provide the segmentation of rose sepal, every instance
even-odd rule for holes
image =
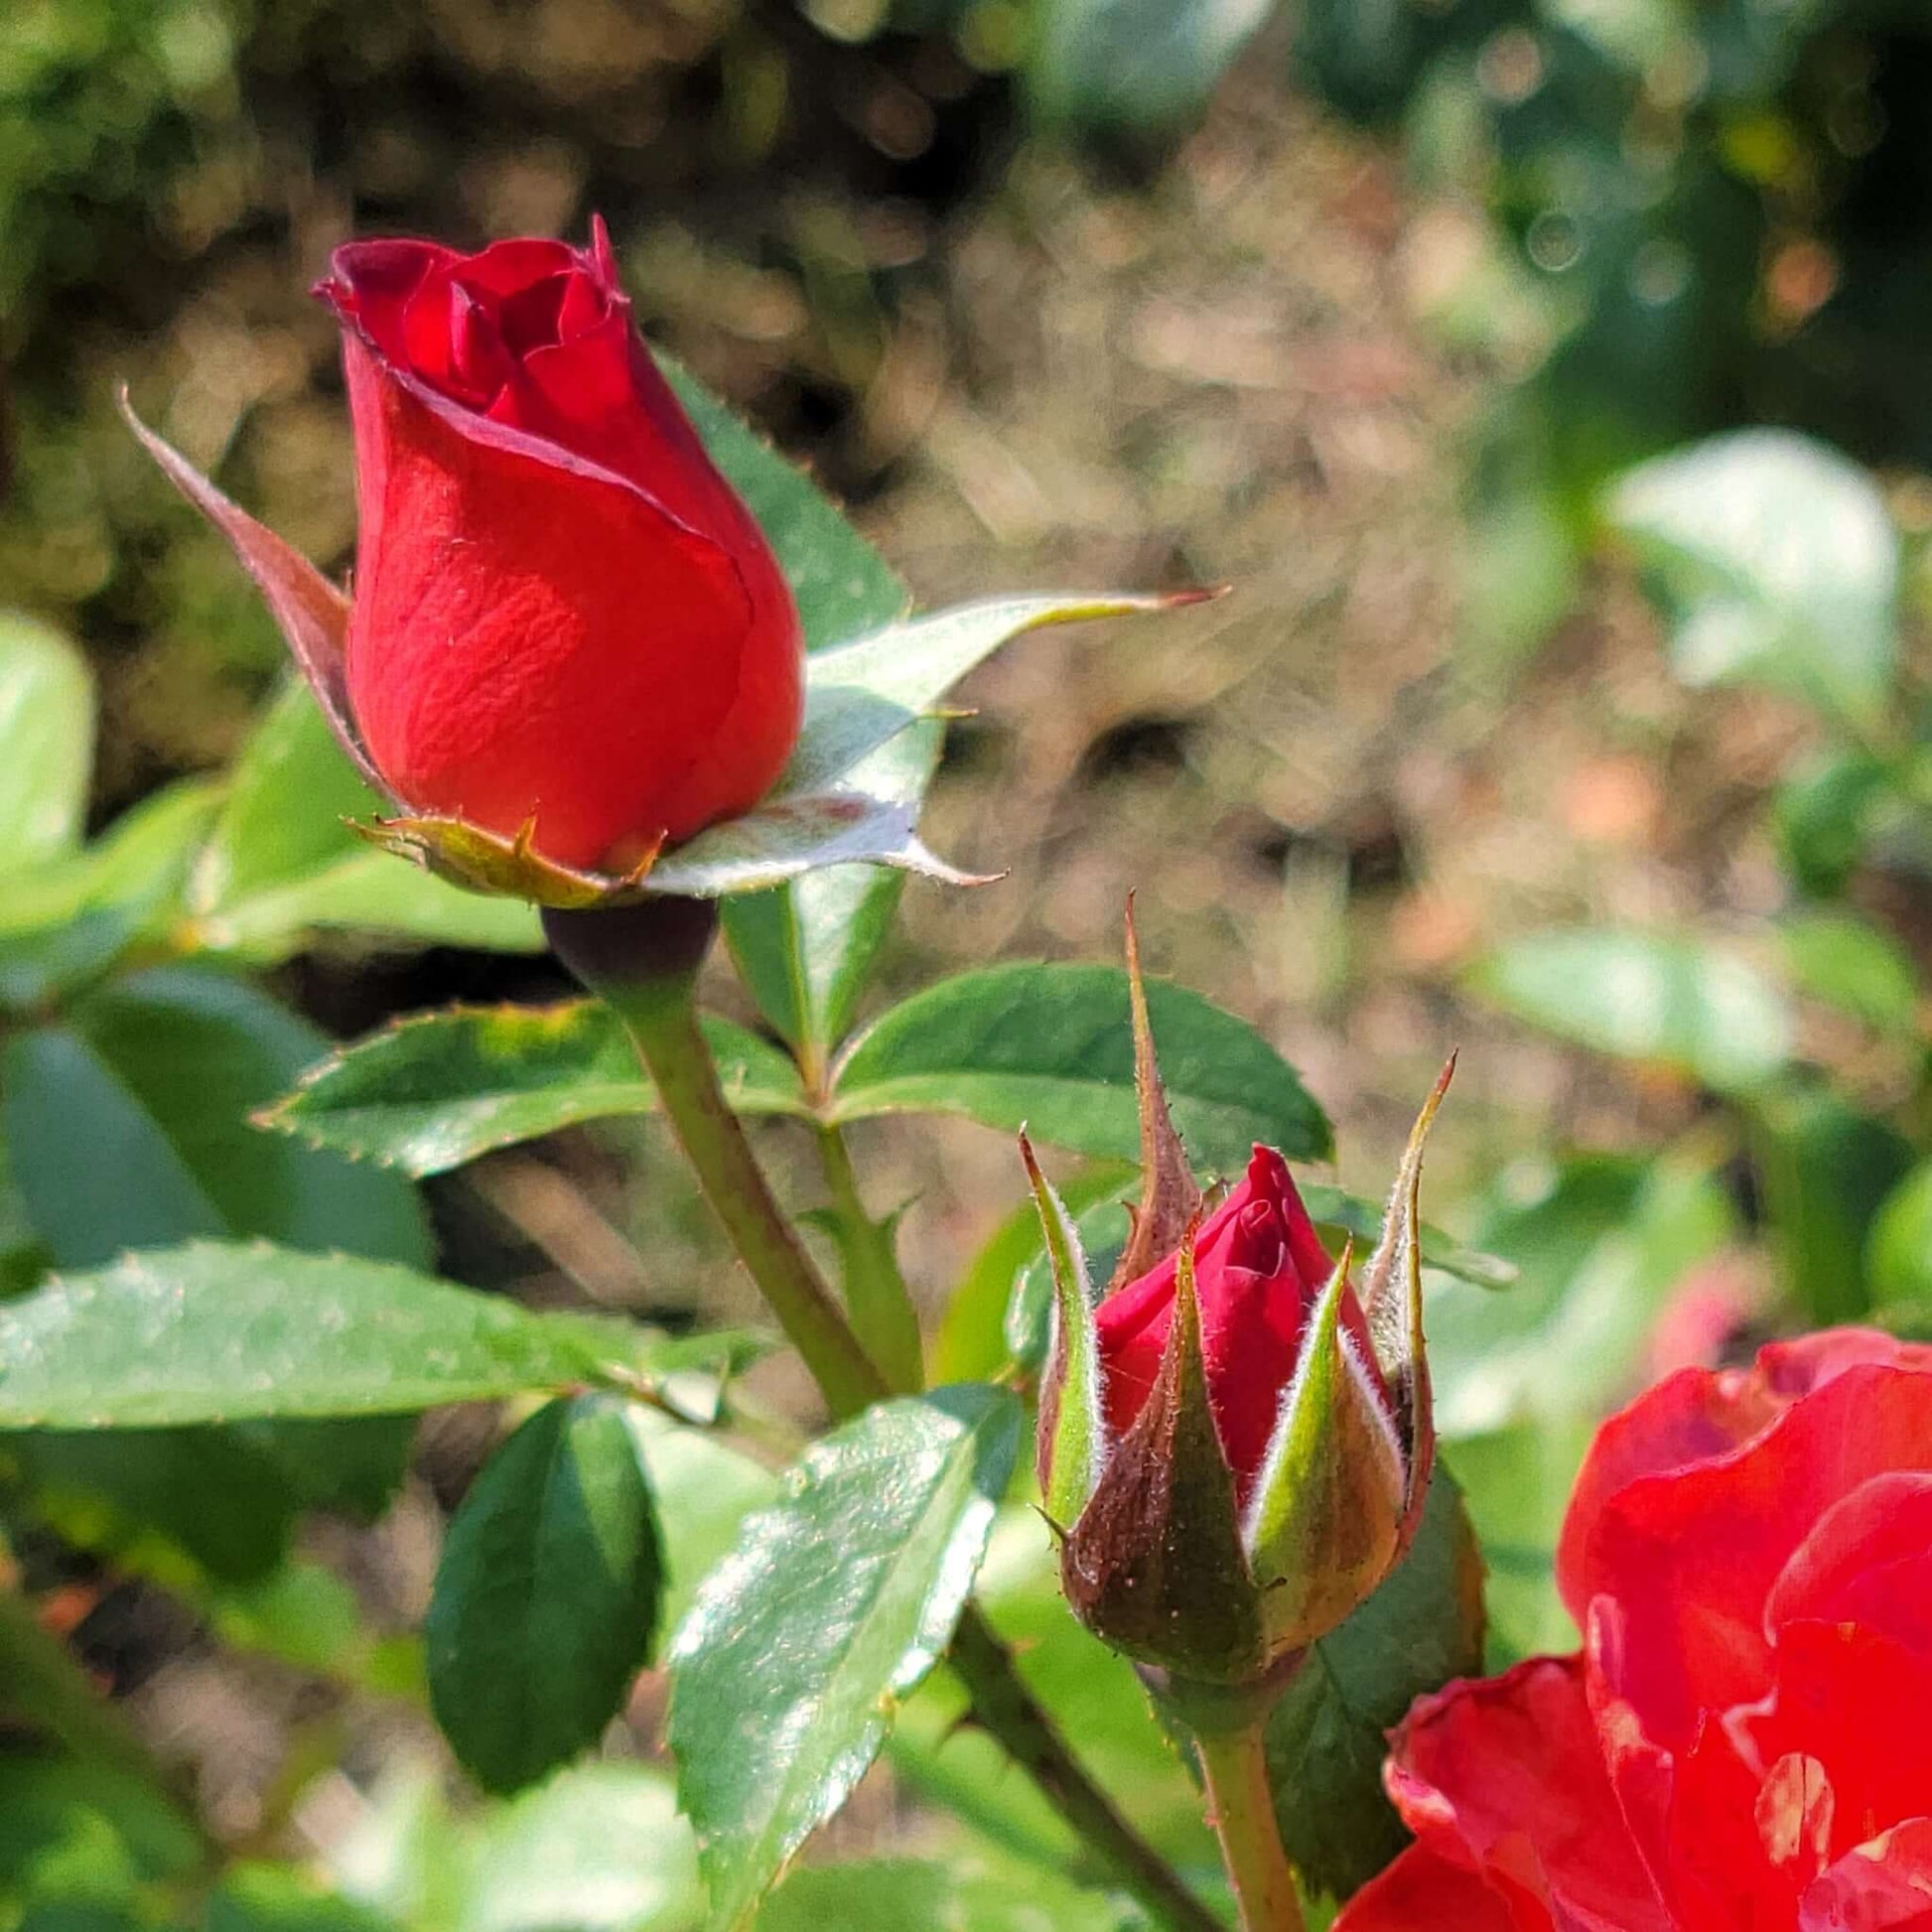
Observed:
[[[1138,1660],[1204,1684],[1241,1684],[1265,1674],[1272,1660],[1262,1605],[1243,1544],[1235,1488],[1210,1406],[1194,1279],[1192,1228],[1182,1238],[1176,1273],[1174,1312],[1155,1385],[1133,1426],[1110,1448],[1092,1496],[1060,1544],[1062,1588],[1075,1615],[1102,1640]]]
[[[1335,1627],[1364,1599],[1393,1566],[1401,1546],[1407,1480],[1391,1415],[1340,1319],[1353,1246],[1346,1246],[1309,1320],[1303,1354],[1243,1518],[1242,1539],[1259,1588],[1271,1647],[1299,1649]]]
[[[1110,1449],[1101,1398],[1101,1359],[1094,1313],[1096,1300],[1086,1256],[1074,1221],[1040,1169],[1025,1130],[1019,1142],[1041,1221],[1054,1294],[1046,1361],[1040,1384],[1037,1442],[1037,1472],[1042,1508],[1050,1524],[1062,1533],[1081,1516],[1097,1487]]]
[[[1380,1239],[1365,1268],[1359,1295],[1367,1334],[1376,1365],[1393,1399],[1395,1430],[1405,1468],[1403,1524],[1399,1553],[1406,1552],[1419,1524],[1435,1463],[1436,1442],[1431,1385],[1424,1330],[1420,1189],[1425,1151],[1432,1127],[1455,1070],[1456,1056],[1451,1052],[1413,1125],[1391,1193]]]

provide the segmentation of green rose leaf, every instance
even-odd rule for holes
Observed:
[[[517,1790],[596,1742],[653,1650],[664,1575],[652,1493],[620,1401],[589,1395],[552,1400],[521,1426],[489,1458],[452,1519],[424,1628],[431,1707],[462,1763],[487,1790]]]
[[[785,459],[675,360],[654,347],[652,353],[690,416],[711,458],[759,522],[793,591],[809,650],[813,651],[890,622],[910,607],[910,592],[886,561],[800,469]]]
[[[858,1039],[836,1070],[833,1111],[841,1121],[901,1112],[946,1112],[1014,1133],[1025,1124],[1035,1141],[1101,1157],[1138,1161],[1140,1142],[1127,973],[1109,964],[997,965],[943,981],[887,1012]],[[1196,1170],[1238,1175],[1257,1141],[1276,1147],[1293,1160],[1322,1159],[1331,1147],[1327,1122],[1292,1067],[1249,1026],[1185,989],[1156,982],[1147,994],[1172,1113]]]
[[[299,1247],[336,1248],[421,1265],[429,1256],[427,1226],[414,1190],[404,1181],[253,1131],[248,1113],[283,1091],[329,1044],[323,1035],[257,989],[221,971],[178,965],[120,979],[72,1003],[60,1024],[17,1034],[0,1053],[0,1114],[12,1152],[13,1177],[34,1226],[59,1265],[93,1267],[132,1247],[165,1244],[197,1235],[272,1238]]]
[[[406,1019],[317,1063],[304,1075],[300,1085],[258,1115],[260,1125],[421,1176],[450,1171],[490,1151],[590,1120],[653,1111],[656,1097],[616,1015],[603,1002],[584,1000],[546,1008],[453,1008]],[[702,1023],[728,1098],[743,1115],[804,1113],[805,1103],[797,1072],[784,1054],[729,1021],[708,1017]]]
[[[735,1551],[707,1580],[674,1642],[670,1741],[679,1761],[679,1801],[696,1828],[716,1926],[740,1927],[810,1832],[838,1809],[878,1752],[897,1705],[926,1676],[944,1647],[966,1599],[1016,1457],[1022,1407],[1011,1393],[969,1385],[876,1406],[808,1450],[787,1477],[781,1502],[747,1519]]]
[[[865,636],[813,653],[807,662],[804,724],[789,762],[773,790],[751,812],[713,826],[665,854],[650,871],[645,891],[713,898],[777,886],[823,866],[857,862],[884,864],[957,881],[962,877],[926,851],[915,835],[918,801],[896,775],[869,760],[934,707],[957,682],[1006,642],[1029,630],[1053,624],[1164,610],[1193,599],[1183,597],[1048,596],[989,600],[896,622]]]
[[[532,1312],[503,1298],[468,1290],[403,1267],[340,1255],[309,1255],[270,1246],[199,1242],[132,1255],[95,1272],[55,1276],[33,1294],[0,1307],[0,1429],[120,1429],[270,1418],[410,1414],[444,1403],[488,1399],[599,1379],[615,1365],[634,1373],[653,1359],[646,1333],[597,1317]],[[666,1345],[666,1367],[686,1359],[684,1344]]]

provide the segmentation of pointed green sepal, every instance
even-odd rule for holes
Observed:
[[[1125,946],[1135,1057],[1135,1078],[1140,1112],[1143,1188],[1140,1204],[1131,1210],[1132,1230],[1109,1285],[1110,1292],[1143,1276],[1176,1250],[1191,1219],[1202,1210],[1202,1197],[1170,1111],[1158,1064],[1142,969],[1133,898],[1130,894],[1125,914]]]
[[[1244,1517],[1243,1533],[1272,1648],[1299,1650],[1336,1626],[1378,1587],[1400,1555],[1406,1499],[1405,1463],[1385,1394],[1342,1320],[1350,1253],[1346,1249],[1310,1315],[1299,1370],[1289,1389]]]
[[[1433,1468],[1435,1444],[1430,1383],[1423,1332],[1420,1186],[1426,1139],[1456,1067],[1452,1052],[1416,1120],[1396,1178],[1380,1240],[1365,1269],[1360,1294],[1371,1349],[1395,1403],[1395,1420],[1406,1468],[1404,1547],[1418,1520]]]
[[[1095,1301],[1084,1251],[1073,1218],[1041,1172],[1029,1139],[1023,1131],[1019,1142],[1041,1221],[1054,1290],[1047,1356],[1041,1382],[1038,1409],[1037,1466],[1043,1509],[1054,1526],[1064,1529],[1075,1523],[1094,1492],[1108,1450],[1102,1402],[1102,1371],[1095,1317]]]
[[[1262,1673],[1270,1661],[1260,1603],[1242,1547],[1234,1484],[1209,1404],[1193,1270],[1194,1229],[1188,1228],[1179,1248],[1173,1316],[1158,1378],[1138,1418],[1108,1455],[1098,1485],[1061,1547],[1062,1587],[1076,1616],[1107,1643],[1147,1663],[1207,1683],[1242,1683]]]

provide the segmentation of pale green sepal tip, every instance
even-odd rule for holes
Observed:
[[[1306,1526],[1311,1514],[1328,1506],[1325,1492],[1335,1479],[1333,1462],[1335,1409],[1344,1368],[1340,1356],[1339,1317],[1352,1252],[1351,1238],[1309,1317],[1296,1373],[1287,1391],[1242,1523],[1242,1541],[1257,1581],[1265,1586],[1306,1564]]]
[[[1102,1404],[1102,1373],[1094,1295],[1085,1254],[1075,1226],[1062,1201],[1040,1170],[1025,1133],[1020,1143],[1040,1217],[1054,1289],[1052,1322],[1040,1411],[1041,1449],[1039,1467],[1043,1509],[1051,1522],[1065,1530],[1078,1519],[1099,1482],[1106,1455],[1106,1428]]]

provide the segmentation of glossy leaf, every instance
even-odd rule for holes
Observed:
[[[0,874],[17,873],[69,851],[77,842],[83,823],[92,764],[94,704],[92,679],[80,653],[60,634],[21,614],[0,611]]]
[[[1633,545],[1654,576],[1672,619],[1672,657],[1679,674],[1694,685],[1740,677],[1770,683],[1828,709],[1874,720],[1889,697],[1897,655],[1898,543],[1881,495],[1868,473],[1820,443],[1780,429],[1752,429],[1722,436],[1646,464],[1624,476],[1607,500],[1608,519]]]
[[[1075,964],[1015,964],[982,969],[941,982],[886,1013],[859,1038],[836,1072],[833,1112],[842,1120],[908,1111],[956,1114],[1012,1133],[1026,1124],[1035,1141],[1129,1162],[1141,1151],[1127,974],[1115,966]],[[1158,983],[1148,989],[1153,1026],[1173,1117],[1197,1171],[1239,1173],[1256,1141],[1278,1147],[1292,1159],[1322,1159],[1330,1149],[1327,1123],[1292,1068],[1249,1026],[1182,988]]]
[[[545,1008],[451,1008],[406,1019],[310,1066],[299,1086],[257,1115],[260,1123],[311,1143],[424,1176],[454,1169],[488,1152],[590,1120],[650,1112],[656,1100],[617,1016],[601,1002],[586,1000]],[[729,1021],[708,1017],[702,1022],[728,1098],[743,1115],[805,1112],[797,1071],[781,1052]]]
[[[92,1267],[129,1248],[173,1242],[195,1235],[264,1236],[302,1247],[337,1248],[415,1263],[429,1259],[427,1227],[413,1190],[403,1181],[259,1133],[248,1125],[249,1111],[276,1096],[327,1047],[324,1036],[258,990],[223,973],[196,967],[166,967],[120,980],[71,1007],[63,1024],[15,1035],[0,1057],[0,1111],[13,1152],[14,1177],[38,1232],[61,1266]]]
[[[620,1403],[606,1396],[553,1399],[503,1443],[479,1474],[450,1523],[424,1631],[432,1709],[462,1763],[486,1789],[502,1792],[526,1786],[598,1740],[654,1648],[662,1587],[662,1566],[651,1491]]]
[[[788,1476],[780,1503],[748,1519],[734,1554],[708,1579],[674,1642],[670,1739],[679,1761],[679,1801],[696,1828],[716,1926],[741,1926],[809,1833],[837,1810],[881,1747],[895,1708],[932,1668],[964,1603],[1015,1460],[1021,1406],[1010,1393],[967,1385],[878,1406],[811,1448]]]
[[[344,1256],[303,1254],[262,1244],[195,1244],[137,1254],[95,1272],[57,1276],[29,1296],[0,1306],[0,1430],[135,1428],[243,1419],[407,1414],[445,1403],[487,1399],[595,1379],[614,1363],[628,1366],[622,1327],[571,1314],[534,1314],[504,1298],[464,1289],[406,1268]]]
[[[1515,940],[1489,956],[1474,973],[1475,988],[1512,1014],[1548,1032],[1606,1053],[1670,1066],[1723,1093],[1746,1088],[1778,1070],[1791,1052],[1790,1019],[1777,992],[1742,958],[1700,940],[1628,931],[1579,929],[1544,932]]]
[[[717,898],[779,885],[824,866],[860,862],[886,864],[957,883],[965,877],[932,856],[916,837],[917,801],[867,761],[941,700],[954,684],[1011,638],[1044,625],[1164,610],[1196,600],[1185,594],[1173,597],[1041,597],[990,600],[908,620],[812,655],[807,664],[804,724],[790,760],[774,788],[754,811],[713,826],[664,855],[649,871],[645,891]]]
[[[1270,1775],[1285,1845],[1302,1877],[1316,1889],[1343,1897],[1383,1866],[1407,1839],[1380,1785],[1387,1733],[1416,1698],[1453,1677],[1477,1674],[1482,1662],[1482,1568],[1480,1556],[1455,1484],[1440,1471],[1431,1487],[1420,1528],[1407,1556],[1376,1592],[1329,1636],[1319,1639],[1270,1720],[1268,1738]]]

